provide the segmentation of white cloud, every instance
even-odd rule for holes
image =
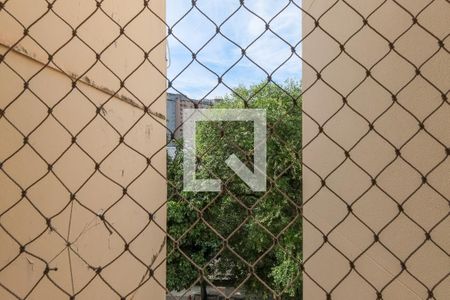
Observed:
[[[220,29],[223,34],[243,48],[247,48],[259,35],[265,31],[265,21],[270,22],[270,28],[288,42],[294,46],[301,40],[301,11],[288,0],[277,1],[267,0],[246,0],[246,7],[264,20],[257,17],[244,8],[240,8]],[[173,27],[173,33],[194,52],[202,48],[209,39],[216,34],[214,25],[196,9],[192,9],[191,0],[169,0],[167,19],[169,24],[174,25],[185,13],[190,11],[185,18]],[[271,32],[267,32],[248,48],[247,55],[259,65],[270,73],[280,66],[285,60],[291,56],[291,47]],[[200,51],[197,57],[201,62],[220,75],[233,65],[241,56],[241,50],[221,36],[216,36],[209,44]],[[217,84],[217,76],[203,68],[198,63],[194,63],[181,75],[174,81],[174,87],[192,97],[201,98],[208,94]],[[244,59],[223,77],[225,82],[232,86],[255,83],[264,79],[266,75],[248,60]],[[198,8],[219,25],[239,7],[239,0],[197,0]],[[169,77],[173,77],[177,74],[192,61],[192,55],[183,45],[171,38],[169,42],[171,50],[171,65],[169,69]],[[274,79],[281,80],[288,78],[300,79],[301,73],[301,60],[295,56],[274,74]],[[220,96],[230,91],[222,85],[207,97]],[[277,15],[282,10],[281,14]]]

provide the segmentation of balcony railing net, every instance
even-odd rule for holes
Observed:
[[[1,42],[0,49],[0,127],[10,134],[1,137],[0,162],[1,205],[0,210],[0,299],[40,299],[48,293],[59,299],[158,299],[157,294],[172,299],[193,299],[204,287],[209,295],[223,299],[301,299],[304,282],[316,289],[317,299],[331,299],[355,276],[368,292],[368,299],[390,299],[389,290],[402,276],[420,286],[422,299],[439,299],[448,284],[448,272],[435,273],[435,278],[423,278],[418,270],[408,266],[426,249],[437,256],[448,256],[448,243],[434,237],[448,223],[449,209],[448,179],[446,189],[434,179],[434,174],[449,169],[450,143],[446,136],[427,127],[440,113],[449,116],[448,84],[422,71],[439,56],[448,57],[448,34],[420,20],[438,4],[450,10],[448,0],[420,1],[422,7],[412,10],[401,0],[374,1],[363,7],[355,1],[323,1],[324,9],[314,15],[298,0],[279,0],[267,14],[258,8],[258,4],[272,1],[224,1],[214,13],[203,0],[168,0],[167,18],[161,1],[130,1],[130,9],[117,10],[118,1],[84,0],[68,14],[69,0],[33,1],[32,10],[27,10],[25,1],[1,0],[0,5]],[[183,192],[182,118],[177,124],[166,109],[166,97],[191,108],[265,108],[267,113],[267,192],[254,192],[221,162],[234,153],[252,170],[253,164],[252,126],[245,122],[207,122],[197,125],[197,177],[222,179],[222,192]],[[381,284],[359,267],[360,259],[377,246],[383,248],[400,267]],[[380,178],[397,163],[406,164],[419,180],[407,195],[397,195],[384,188]],[[319,193],[327,193],[347,210],[326,229],[303,212],[318,201]],[[325,119],[319,120],[314,112],[302,108],[302,98],[320,84],[341,101]],[[342,152],[342,159],[326,174],[301,157],[323,139]],[[405,254],[384,239],[384,235],[405,217],[413,229],[422,233],[424,237]],[[368,138],[375,138],[393,154],[392,159],[380,162],[375,173],[352,155]],[[371,240],[351,256],[335,242],[335,235],[350,218]],[[351,99],[369,82],[385,92],[387,105],[370,117]],[[328,181],[351,164],[369,184],[352,197],[346,196]],[[418,125],[401,143],[377,128],[379,121],[394,111]],[[336,82],[327,79],[328,70],[338,67],[343,57],[365,73],[350,90],[343,92]],[[383,226],[374,226],[369,215],[358,215],[358,205],[373,191],[390,204]],[[318,65],[302,55],[302,45],[318,35],[339,50],[324,64]],[[348,142],[330,134],[330,128],[344,111],[359,117],[357,126],[368,129]],[[316,275],[313,259],[331,250],[338,262],[349,265],[332,283]],[[389,61],[392,55],[408,66],[409,80],[394,87],[375,72],[377,67]],[[424,135],[440,154],[425,171],[417,159],[404,154],[408,146]],[[433,102],[421,114],[400,100],[410,84],[419,79]],[[388,37],[373,24],[382,10],[391,10],[410,19],[409,25]],[[372,61],[347,49],[368,31],[385,49],[384,54]],[[420,215],[408,212],[408,204],[416,200],[425,187],[442,213],[424,220]],[[411,60],[406,48],[398,47],[404,37],[419,30],[431,49],[420,61]],[[344,37],[334,28],[321,24],[343,9],[361,24]],[[302,231],[305,226],[323,238],[312,250],[302,251]],[[318,185],[302,197],[302,172]],[[293,17],[307,25],[293,37],[288,19]],[[113,53],[119,49],[131,57],[121,67]],[[240,27],[246,19],[254,20],[253,36]],[[317,129],[302,139],[302,121]],[[301,67],[314,75],[314,80],[301,81]],[[148,142],[140,142],[141,133],[150,135]],[[24,68],[23,57],[29,60],[32,67]],[[82,51],[85,61],[74,61]],[[75,58],[60,62],[60,56]],[[226,53],[217,58],[220,48]],[[143,74],[152,74],[142,82]]]

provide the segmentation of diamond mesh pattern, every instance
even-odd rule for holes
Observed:
[[[449,121],[448,79],[429,76],[429,68],[439,58],[448,58],[448,32],[442,32],[426,22],[439,4],[447,8],[442,17],[448,16],[449,2],[442,0],[422,1],[415,11],[404,0],[373,1],[366,5],[350,0],[323,1],[315,11],[296,0],[284,0],[270,19],[257,13],[251,1],[234,1],[227,18],[219,20],[205,11],[200,0],[191,0],[191,8],[172,23],[166,21],[160,1],[130,1],[130,9],[118,10],[119,2],[110,0],[84,1],[80,7],[67,0],[37,1],[27,11],[25,1],[3,0],[0,4],[0,23],[7,33],[0,35],[0,73],[1,79],[0,130],[8,133],[1,140],[0,179],[2,194],[0,212],[0,299],[7,299],[76,299],[148,299],[156,290],[173,299],[186,299],[188,292],[176,293],[167,287],[165,274],[171,274],[171,260],[189,265],[185,289],[204,283],[225,299],[233,299],[241,290],[252,290],[256,298],[295,299],[301,295],[302,279],[324,299],[333,299],[354,277],[370,292],[366,299],[393,299],[389,291],[404,275],[421,287],[420,299],[439,299],[448,284],[448,272],[434,272],[434,278],[424,278],[420,269],[410,267],[414,261],[426,259],[426,253],[448,257],[448,241],[435,238],[436,232],[445,230],[450,212],[448,182],[450,143],[447,132],[434,124]],[[219,89],[229,93],[245,107],[251,107],[264,98],[268,88],[275,89],[288,108],[269,123],[268,142],[275,144],[267,159],[271,168],[267,193],[242,193],[245,189],[233,174],[226,174],[222,194],[208,194],[193,202],[196,196],[182,191],[182,180],[177,173],[166,172],[166,146],[173,143],[182,146],[171,131],[166,141],[165,99],[168,92],[185,93],[181,81],[196,66],[213,82],[200,98],[204,101]],[[358,264],[375,248],[382,248],[399,266],[384,282],[378,282]],[[219,39],[223,39],[235,47],[236,60],[216,69],[205,63],[202,51]],[[225,28],[240,15],[259,19],[265,29],[243,43],[227,35]],[[256,69],[255,75],[265,79],[254,94],[244,94],[229,78],[243,60]],[[162,63],[168,40],[182,44],[191,58],[182,69],[168,76]],[[298,61],[315,79],[303,83],[300,93],[279,81],[279,72],[292,61]],[[211,36],[195,49],[190,46],[191,37],[181,34],[182,23],[192,16],[204,19],[210,26]],[[307,108],[301,111],[301,98],[313,97],[314,88],[328,89],[330,98],[340,100],[325,117]],[[350,256],[337,238],[350,220],[371,238]],[[216,124],[206,128],[251,165],[253,152],[236,138],[222,134],[235,127],[224,124]],[[271,26],[287,17],[287,11],[303,14],[304,36],[292,41]],[[262,266],[278,260],[277,253],[298,266],[290,282],[276,282]],[[311,43],[318,35],[337,51],[324,52],[325,62],[309,61],[301,52],[302,43]],[[323,199],[332,199],[341,210],[333,211],[328,229],[310,216],[309,211]],[[252,54],[252,47],[268,36],[290,55],[272,60],[273,53],[265,53],[264,62]],[[167,227],[166,199],[173,200],[186,210],[182,215],[191,223],[185,228]],[[330,281],[316,275],[316,261],[327,258],[349,266]],[[409,85],[420,80],[426,97],[432,98],[426,109],[418,110],[406,100]],[[224,178],[211,163],[220,144],[211,143],[198,157],[204,172],[214,178]],[[289,122],[300,122],[301,113],[309,131],[302,144],[290,143],[284,127]],[[301,155],[323,150],[323,144],[330,151],[341,154],[337,160],[331,156],[326,171],[306,158],[300,166]],[[408,226],[401,232],[412,232],[421,238],[410,243],[406,252],[386,237],[400,228],[399,220]],[[368,84],[386,95],[370,113],[357,98],[366,97]],[[409,170],[408,187],[401,195],[391,189],[399,163]],[[294,232],[302,233],[302,224],[319,237],[320,242],[310,244],[301,260],[301,234],[294,235],[290,244],[285,242]],[[363,34],[379,45],[381,56],[352,52],[352,45],[361,43]],[[336,178],[345,177],[346,172],[359,172],[362,191],[336,184]],[[356,78],[343,82],[331,77],[329,71],[349,64],[355,69]],[[418,31],[428,49],[415,54],[402,41]],[[389,130],[389,114],[403,115],[407,129],[400,137]],[[387,11],[407,23],[393,23],[389,37],[376,20]],[[268,213],[266,203],[275,201],[281,222],[269,225],[257,217]],[[344,12],[359,26],[338,30],[331,16]],[[214,244],[200,260],[189,253],[196,241],[208,241]],[[409,153],[416,143],[424,143],[436,160],[425,160]],[[422,214],[415,208],[429,195],[439,215]],[[384,203],[383,221],[375,220],[366,210],[376,210],[372,196]],[[290,150],[289,163],[272,164],[277,148]],[[217,277],[232,277],[234,282],[231,291],[221,289]],[[256,253],[249,250],[250,238],[266,241]],[[235,212],[235,218],[217,219],[217,208]],[[139,26],[168,33],[149,41],[147,32]],[[301,200],[301,167],[309,181]],[[228,262],[228,268],[215,274],[211,270],[223,261]],[[398,81],[386,81],[385,73],[399,71]],[[400,61],[405,66],[400,70],[389,70],[389,65]],[[179,169],[183,159],[177,156],[169,166]],[[341,126],[346,118],[353,118],[352,130]],[[342,129],[352,131],[350,139],[342,139]],[[378,149],[363,149],[369,140],[376,144]],[[387,160],[377,160],[377,153],[389,153]],[[375,165],[367,163],[368,155],[374,155]],[[285,185],[286,173],[295,180]],[[150,84],[140,80],[147,75]],[[167,185],[169,190],[154,189]],[[31,67],[24,67],[24,59]]]

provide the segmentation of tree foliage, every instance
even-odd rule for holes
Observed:
[[[197,126],[196,137],[198,163],[197,178],[220,178],[223,183],[222,192],[195,193],[182,191],[182,151],[177,151],[177,155],[169,161],[168,177],[170,182],[168,208],[168,232],[173,239],[168,242],[168,288],[174,290],[182,290],[198,284],[203,270],[206,279],[211,282],[220,282],[235,286],[243,282],[246,292],[257,295],[262,300],[272,293],[260,281],[264,281],[272,290],[283,294],[283,299],[299,299],[301,292],[300,266],[302,237],[300,209],[301,196],[301,110],[300,85],[292,80],[280,86],[273,83],[264,82],[250,87],[240,87],[213,108],[266,108],[267,122],[267,171],[268,183],[266,192],[253,192],[224,162],[232,154],[237,155],[252,171],[253,153],[253,124],[249,122],[202,122]]]

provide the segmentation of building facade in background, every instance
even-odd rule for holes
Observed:
[[[182,123],[183,125],[183,109],[206,108],[210,108],[218,101],[221,99],[205,99],[199,100],[191,99],[184,95],[172,93],[167,93],[167,135],[169,151],[172,153],[176,145],[174,142],[174,140],[181,138],[183,134]]]

